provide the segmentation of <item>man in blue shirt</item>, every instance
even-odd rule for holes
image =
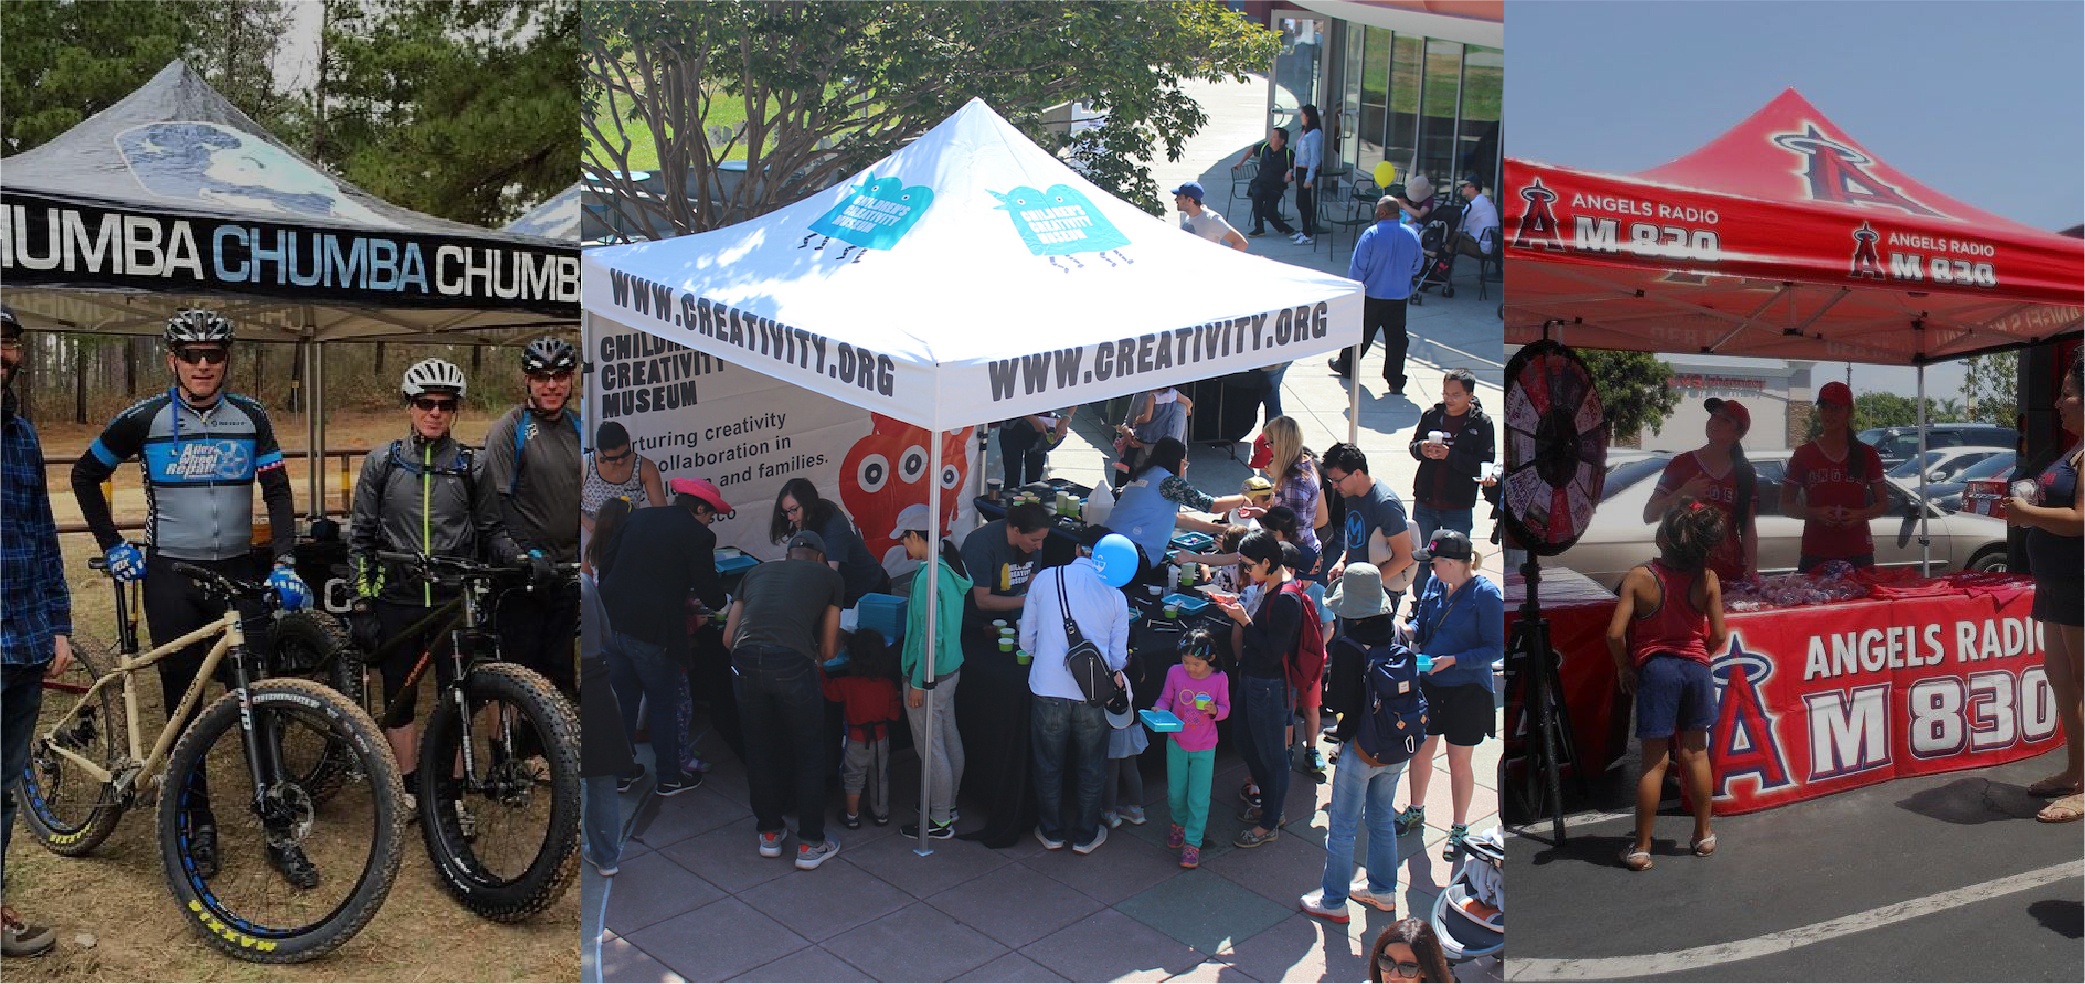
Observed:
[[[1348,350],[1330,362],[1330,367],[1342,377],[1350,373],[1353,362],[1364,356],[1380,327],[1385,345],[1385,379],[1391,395],[1402,395],[1406,381],[1404,366],[1407,350],[1406,307],[1424,260],[1417,232],[1397,220],[1399,205],[1396,198],[1387,196],[1377,200],[1376,223],[1359,235],[1351,258],[1348,278],[1363,282],[1365,290],[1363,338],[1358,348]]]
[[[69,637],[72,633],[69,593],[51,508],[39,438],[29,421],[20,414],[12,386],[22,359],[22,326],[10,309],[0,305],[0,386],[4,386],[4,405],[0,405],[0,448],[5,448],[0,483],[0,664],[4,664],[4,696],[0,696],[0,793],[4,800],[0,818],[0,876],[4,876],[4,852],[15,821],[15,779],[23,773],[39,714],[43,678],[62,676],[72,660]],[[50,928],[28,924],[11,906],[0,907],[0,922],[4,922],[4,957],[15,958],[40,955],[53,947],[56,935]]]

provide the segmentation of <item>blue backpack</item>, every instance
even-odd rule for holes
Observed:
[[[1395,765],[1410,760],[1427,737],[1427,703],[1419,683],[1416,653],[1403,645],[1393,643],[1366,649],[1360,726],[1353,743],[1371,766]]]

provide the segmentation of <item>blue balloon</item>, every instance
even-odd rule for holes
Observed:
[[[1093,549],[1092,557],[1105,583],[1112,587],[1119,588],[1131,582],[1140,566],[1138,550],[1131,540],[1119,533],[1110,533],[1102,538]]]

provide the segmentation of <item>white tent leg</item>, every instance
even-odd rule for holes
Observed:
[[[1360,383],[1360,358],[1357,354],[1351,361],[1349,368],[1349,423],[1347,441],[1350,445],[1358,446],[1358,406]],[[1353,350],[1358,352],[1358,343]]]
[[[938,563],[941,549],[941,506],[942,432],[935,430],[930,433],[929,507],[928,556],[914,574],[914,584],[923,576],[928,578],[925,611],[925,632],[922,661],[926,690],[922,712],[926,715],[920,750],[921,770],[920,806],[918,823],[919,843],[913,853],[924,858],[934,853],[928,845],[928,836],[932,821],[929,812],[935,715],[938,701],[938,690],[934,690],[937,636]]]
[[[1927,451],[1927,405],[1925,388],[1926,376],[1925,364],[1921,363],[1916,368],[1917,392],[1918,457],[1921,465],[1918,483],[1919,536],[1921,547],[1921,577],[1931,577],[1931,560],[1926,473],[1924,456]]]

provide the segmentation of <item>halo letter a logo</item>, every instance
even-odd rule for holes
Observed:
[[[1776,716],[1767,710],[1758,686],[1772,673],[1773,665],[1763,654],[1745,651],[1738,633],[1732,632],[1726,652],[1712,660],[1711,672],[1719,689],[1718,713],[1709,735],[1708,746],[1717,779],[1714,796],[1719,799],[1730,795],[1731,782],[1744,777],[1754,781],[1759,794],[1790,785],[1792,780],[1775,736]]]
[[[1876,243],[1880,236],[1865,220],[1851,235],[1857,243],[1853,253],[1850,276],[1857,278],[1868,277],[1878,280],[1886,280],[1887,276],[1880,263]]]
[[[1522,188],[1517,194],[1528,204],[1520,217],[1514,239],[1514,247],[1524,249],[1539,246],[1546,249],[1561,252],[1566,249],[1561,239],[1551,205],[1558,197],[1556,192],[1544,186],[1539,177],[1533,179],[1531,184]]]
[[[1806,159],[1805,169],[1798,172],[1808,180],[1808,195],[1812,200],[1867,207],[1891,207],[1913,214],[1941,217],[1940,213],[1909,198],[1900,190],[1869,173],[1865,167],[1876,162],[1860,151],[1825,137],[1814,124],[1805,124],[1804,132],[1775,134],[1771,139],[1779,147]]]

